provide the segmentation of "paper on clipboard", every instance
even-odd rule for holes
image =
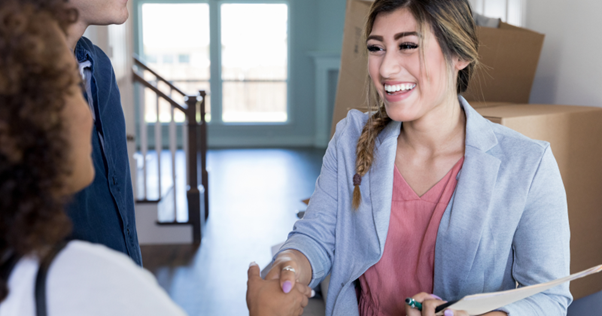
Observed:
[[[602,264],[583,271],[552,281],[535,285],[523,287],[516,289],[497,292],[478,294],[466,296],[448,308],[456,310],[464,310],[470,315],[479,315],[499,308],[548,289],[566,282],[587,276],[602,271]],[[435,315],[444,315],[442,311]]]

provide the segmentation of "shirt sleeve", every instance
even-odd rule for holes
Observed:
[[[330,271],[334,254],[335,242],[335,229],[337,220],[338,202],[338,171],[337,144],[347,125],[349,116],[337,124],[336,131],[327,148],[320,174],[316,182],[315,190],[310,199],[309,205],[303,218],[295,223],[293,230],[279,252],[289,249],[298,250],[306,256],[312,268],[312,277],[309,287],[316,287]]]
[[[514,259],[512,269],[512,275],[519,287],[532,285],[551,281],[569,275],[570,251],[570,235],[566,194],[558,166],[549,146],[544,153],[537,171],[532,182],[527,199],[526,208],[520,221],[513,242]],[[570,284],[566,283],[506,306],[500,309],[512,316],[528,315],[533,316],[558,316],[565,315],[572,299],[569,289]]]

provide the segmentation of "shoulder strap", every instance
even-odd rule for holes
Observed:
[[[14,268],[21,258],[21,256],[17,255],[14,251],[10,251],[0,266],[0,278],[5,281],[8,286],[8,280]]]
[[[61,242],[52,248],[45,257],[41,259],[35,282],[35,292],[36,314],[38,316],[47,316],[46,287],[46,282],[48,271],[54,259],[58,254],[68,243],[64,241],[65,242]]]

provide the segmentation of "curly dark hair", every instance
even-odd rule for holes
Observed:
[[[65,34],[69,25],[77,20],[77,12],[67,6],[65,0],[2,0],[0,6],[0,254],[4,255],[11,252],[21,255],[41,252],[63,239],[71,231],[71,222],[64,212],[65,178],[70,172],[67,161],[69,152],[67,136],[61,120],[61,114],[65,104],[65,98],[79,78],[75,67],[59,62],[65,58],[65,47],[61,44],[62,36],[53,25],[58,25]],[[6,280],[0,280],[0,302],[8,293]]]

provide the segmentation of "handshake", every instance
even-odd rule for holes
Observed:
[[[304,309],[308,303],[308,299],[314,296],[314,291],[303,283],[308,284],[310,280],[303,280],[297,264],[288,258],[279,257],[274,263],[265,280],[261,278],[259,266],[254,262],[250,264],[248,272],[247,294],[246,299],[248,308],[251,316],[295,316],[302,315]]]

